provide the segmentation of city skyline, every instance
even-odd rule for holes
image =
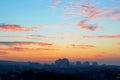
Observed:
[[[21,1],[15,0],[0,0],[0,11],[1,9],[0,18],[0,60],[24,61],[41,62],[46,63],[50,63],[54,61],[59,58],[67,58],[71,61],[77,61],[75,60],[86,61],[96,61],[100,63],[120,65],[120,8],[119,3],[120,5],[120,0],[19,0]]]

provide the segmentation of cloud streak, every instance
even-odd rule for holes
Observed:
[[[33,39],[43,39],[54,38],[52,37],[51,37],[43,35],[17,35],[13,36],[0,36],[0,38],[13,38],[11,39],[15,38],[14,39],[18,38],[22,39],[20,38]]]
[[[8,54],[8,52],[4,52],[0,51],[0,55]]]
[[[114,7],[116,8],[111,9],[111,11],[107,13],[102,15],[102,17],[109,18],[111,18],[115,20],[120,21],[120,6],[118,7]]]
[[[54,50],[58,50],[58,49],[57,45],[53,44],[53,43],[39,42],[0,42],[0,46],[7,46],[5,47],[1,47],[0,50],[1,51],[16,51],[25,52],[23,51],[27,52],[34,51],[32,52],[43,51]],[[31,46],[31,47],[30,48],[30,46]],[[33,46],[34,46],[34,47],[33,48]]]
[[[104,39],[109,38],[107,39],[112,38],[120,38],[120,34],[116,35],[108,35],[96,36],[84,36],[81,38],[88,38],[86,39],[95,38],[104,38],[102,39],[106,38]]]
[[[87,49],[95,48],[95,46],[91,45],[78,45],[72,44],[71,47],[74,48]]]
[[[81,22],[75,25],[79,27],[79,28],[91,31],[95,31],[99,29],[100,27],[99,28],[98,24],[91,24],[91,25],[84,23]]]
[[[30,32],[35,31],[31,28],[28,28],[20,26],[21,25],[10,24],[6,24],[4,25],[0,24],[0,31],[7,32]]]
[[[1,45],[14,46],[22,46],[29,45],[33,45],[46,46],[52,46],[54,44],[50,43],[40,42],[0,42],[0,46]]]
[[[14,47],[12,48],[0,48],[0,51],[8,51],[11,52],[9,51],[16,52],[30,52],[28,53],[33,52],[46,51],[57,50],[59,49],[49,48],[22,48],[18,47]],[[4,53],[5,52],[3,52],[3,53]]]
[[[56,0],[53,2],[51,2],[51,4],[50,8],[53,9],[57,8],[57,7],[61,2],[61,0]]]

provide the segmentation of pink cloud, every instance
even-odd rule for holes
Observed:
[[[99,26],[98,23],[94,24],[88,24],[87,21],[89,20],[86,19],[82,21],[81,22],[76,24],[77,23],[67,23],[67,25],[75,26],[80,28],[81,29],[92,31],[97,31],[102,30],[102,27]]]
[[[101,30],[99,29],[103,28],[98,26],[100,22],[99,23],[89,24],[88,24],[91,20],[95,20],[101,18],[111,18],[117,20],[119,20],[120,22],[120,16],[119,18],[120,14],[120,10],[119,9],[120,7],[116,7],[111,9],[107,8],[101,8],[97,6],[97,2],[95,1],[94,0],[94,4],[92,4],[88,1],[85,1],[82,5],[81,3],[76,1],[77,2],[73,1],[75,2],[71,1],[73,2],[68,1],[68,4],[63,6],[64,14],[70,15],[74,15],[78,16],[87,17],[79,22],[81,23],[78,23],[74,26],[80,27],[80,29],[82,29],[92,31]],[[59,2],[61,1],[57,0],[51,4],[54,4],[53,8],[57,7],[54,5],[61,3]]]
[[[79,16],[83,16],[87,17],[79,22],[81,23],[78,23],[74,26],[80,27],[82,29],[91,31],[95,31],[101,28],[98,26],[98,23],[92,24],[90,24],[86,23],[94,19],[98,18],[98,16],[101,16],[99,15],[107,10],[104,11],[101,9],[92,4],[88,3],[90,2],[85,2],[83,5],[78,2],[72,2],[72,3],[64,8],[65,13],[69,12],[71,14],[75,14]]]
[[[57,8],[57,7],[61,2],[61,0],[56,0],[52,2],[51,1],[51,5],[50,8],[53,9]]]
[[[86,2],[82,5],[80,5],[80,12],[78,13],[81,13],[86,16],[90,16],[98,14],[101,10],[101,9],[92,4],[88,3],[90,2]]]
[[[55,9],[57,7],[55,6],[50,6],[51,9]]]
[[[91,31],[95,31],[100,27],[96,25],[98,24],[90,25],[84,23],[80,23],[75,25],[79,27],[82,29],[83,29]]]
[[[84,16],[88,18],[89,18],[88,21],[92,19],[101,18],[101,15],[111,12],[112,12],[112,9],[103,9],[99,7],[96,6],[96,2],[93,3],[95,4],[91,4],[91,3],[87,1],[82,4],[79,2],[71,2],[69,5],[65,6],[64,5],[63,11],[64,9],[64,13],[69,13],[67,12],[74,14],[76,14],[78,16]]]
[[[112,18],[112,19],[120,21],[120,16],[119,18],[120,14],[120,6],[118,7],[114,7],[116,8],[111,9],[111,11],[106,13],[101,16],[107,18]]]
[[[35,31],[31,28],[29,28],[23,27],[19,25],[10,24],[2,25],[0,23],[0,31],[7,32],[28,32]]]
[[[99,27],[98,24],[99,23],[95,24],[97,23],[93,24],[90,24],[92,25],[88,24],[91,20],[95,20],[101,18],[111,18],[117,20],[119,20],[120,22],[120,16],[119,18],[120,14],[120,9],[119,11],[120,7],[110,9],[97,7],[96,2],[93,2],[96,4],[91,4],[91,3],[87,1],[85,2],[84,3],[84,4],[79,3],[81,2],[70,2],[70,4],[66,5],[65,5],[63,9],[65,14],[73,15],[85,17],[87,18],[82,20],[81,19],[80,23],[77,23],[76,26],[81,28],[82,29],[91,30],[89,31],[94,31],[98,29],[99,28],[99,29],[103,27]]]
[[[47,28],[47,26],[41,25],[34,27],[31,28],[35,28],[39,29],[40,27],[40,29]]]
[[[61,0],[56,0],[53,2],[50,3],[52,4],[57,5],[61,3]]]

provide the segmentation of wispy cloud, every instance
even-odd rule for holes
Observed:
[[[120,16],[119,18],[120,14],[120,8],[119,10],[120,7],[120,6],[119,6],[112,8],[108,8],[104,9],[96,7],[95,5],[91,4],[88,2],[84,3],[86,4],[80,6],[80,11],[81,12],[77,13],[85,16],[88,17],[87,21],[92,20],[94,20],[100,18],[111,18],[115,20],[120,20]]]
[[[120,57],[120,54],[118,53],[112,53],[108,52],[110,53],[104,52],[98,52],[95,56],[94,54],[95,58],[99,59],[100,58],[104,59],[102,58],[106,59],[109,59],[116,58]]]
[[[120,21],[120,6],[119,6],[117,7],[116,7],[112,9],[111,10],[111,11],[104,14],[101,16],[107,18],[111,18],[115,20]]]
[[[81,38],[88,38],[86,39],[93,38],[104,38],[102,39],[107,38],[120,38],[120,34],[116,35],[107,35],[95,36],[84,36]]]
[[[50,6],[51,9],[55,9],[57,7],[55,6]]]
[[[119,9],[120,7],[108,8],[102,8],[98,6],[97,7],[97,3],[96,1],[92,1],[95,3],[93,5],[91,1],[91,4],[90,1],[86,1],[83,3],[75,1],[70,2],[69,0],[67,5],[64,5],[63,9],[65,14],[70,15],[74,15],[78,17],[81,16],[79,17],[83,17],[86,19],[81,20],[79,24],[78,22],[75,26],[80,27],[80,29],[82,29],[91,31],[102,30],[100,29],[104,27],[98,25],[100,24],[97,23],[90,24],[88,23],[92,20],[100,19],[101,18],[109,18],[113,19],[118,20],[120,21],[120,16],[119,18],[120,14],[120,9]]]
[[[101,18],[101,14],[102,15],[106,13],[111,12],[111,10],[109,9],[103,9],[99,8],[94,5],[89,3],[90,2],[85,2],[85,4],[81,5],[80,6],[80,11],[76,14],[81,15],[82,15],[86,17],[86,18],[80,21],[81,22],[76,25],[82,29],[90,30],[91,31],[95,31],[101,28],[103,27],[97,26],[100,24],[97,23],[89,25],[88,22],[92,20],[94,20],[98,18]]]
[[[51,2],[51,4],[55,4],[56,5],[61,3],[61,0],[56,0],[53,2]]]
[[[50,8],[52,9],[57,8],[57,7],[61,2],[61,0],[54,0],[56,1],[52,1],[51,4]]]
[[[43,25],[37,25],[39,26],[34,26],[30,28],[36,29],[40,29],[47,28],[47,26]]]
[[[91,45],[80,45],[72,44],[71,47],[74,48],[87,49],[95,48],[97,46]]]
[[[90,24],[88,24],[88,22],[97,18],[98,18],[98,16],[102,13],[106,11],[106,10],[103,11],[102,9],[92,4],[87,1],[85,2],[84,3],[84,4],[79,3],[81,2],[71,2],[69,5],[65,6],[64,11],[65,15],[67,13],[71,13],[68,15],[73,15],[85,17],[85,19],[81,20],[79,24],[78,22],[75,26],[80,27],[78,28],[91,31],[95,31],[100,29],[101,28],[98,23]]]
[[[31,28],[23,27],[19,25],[11,24],[0,24],[0,31],[7,32],[28,32],[35,31]]]
[[[83,4],[81,5],[80,6],[80,12],[78,12],[78,16],[80,14],[87,16],[92,16],[97,14],[101,12],[101,9],[96,6],[92,4],[87,1]]]
[[[67,25],[76,26],[80,28],[81,29],[87,30],[90,31],[97,31],[102,30],[102,26],[101,28],[98,23],[94,24],[89,24],[88,25],[87,20],[85,20],[81,21],[82,22],[75,24],[77,23],[67,23]]]

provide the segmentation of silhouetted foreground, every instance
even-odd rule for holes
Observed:
[[[97,62],[93,62],[93,63],[91,66],[88,61],[84,62],[83,64],[79,61],[76,62],[76,64],[70,63],[68,59],[64,58],[65,59],[60,59],[56,60],[54,64],[43,64],[37,63],[25,62],[21,62],[5,61],[0,61],[0,80],[120,80],[120,66],[100,65],[99,66]]]
[[[70,74],[68,73],[57,73],[49,71],[38,72],[30,70],[25,70],[27,71],[22,71],[21,73],[15,72],[7,72],[6,74],[2,74],[1,77],[1,79],[0,80],[120,80],[120,74],[119,76],[120,71],[105,70],[95,71],[90,71],[78,72]]]

